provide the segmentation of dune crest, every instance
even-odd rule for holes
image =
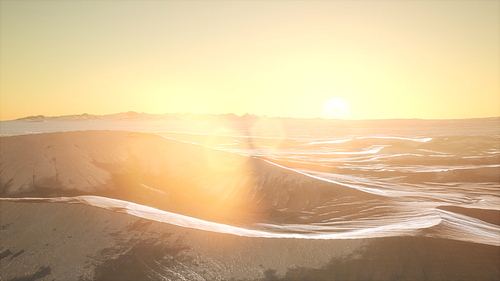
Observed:
[[[2,153],[0,195],[4,197],[47,197],[85,195],[96,195],[129,201],[183,214],[214,220],[261,221],[271,220],[284,222],[311,221],[322,221],[317,212],[319,207],[339,205],[348,200],[354,209],[367,206],[358,206],[349,198],[376,199],[377,196],[338,184],[328,182],[289,170],[261,159],[218,150],[149,134],[118,131],[80,131],[5,137],[1,137]]]

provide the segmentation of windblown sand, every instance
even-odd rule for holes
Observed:
[[[438,180],[429,186],[412,184],[441,175],[437,172],[413,178],[408,185],[387,181],[383,187],[363,185],[363,178],[338,180],[321,177],[321,169],[307,173],[286,166],[288,161],[271,161],[263,157],[246,156],[151,134],[116,131],[79,131],[4,137],[0,137],[0,280],[384,280],[500,280],[500,213],[495,205],[498,199],[490,182],[497,174],[498,168],[489,162],[480,170],[488,176],[481,189],[465,189],[467,197],[451,192],[434,193],[442,197],[434,199],[430,191],[437,189]],[[479,175],[471,173],[462,176],[473,182]],[[486,161],[498,161],[490,157]]]
[[[0,264],[3,269],[0,273],[1,280],[131,280],[187,280],[498,280],[500,275],[500,247],[442,239],[415,237],[334,240],[271,238],[254,238],[190,229],[147,220],[90,206],[59,203],[27,203],[1,201],[0,205],[1,211],[1,228]]]

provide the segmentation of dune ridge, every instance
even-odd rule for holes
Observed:
[[[106,208],[118,202],[130,202],[131,209],[121,206],[118,210],[132,214],[139,208],[154,208],[154,213],[160,210],[202,220],[254,231],[262,236],[337,238],[376,237],[406,235],[420,235],[423,229],[434,228],[439,230],[429,232],[429,236],[442,237],[496,245],[498,225],[489,226],[490,219],[473,221],[466,235],[457,235],[458,229],[438,226],[444,221],[454,219],[434,208],[442,204],[417,203],[395,195],[402,192],[387,192],[380,188],[346,180],[342,181],[289,168],[263,158],[241,155],[188,142],[151,134],[122,131],[78,131],[6,137],[1,137],[0,196],[8,198],[41,197],[60,202],[81,202]],[[475,235],[473,229],[481,231],[484,235]],[[97,200],[88,198],[111,198],[106,202],[101,199]]]
[[[370,200],[376,205],[378,196],[339,184],[326,181],[293,171],[259,158],[244,156],[149,134],[111,131],[83,131],[78,132],[52,133],[22,136],[2,137],[0,193],[1,197],[47,197],[85,195],[96,195],[125,200],[183,214],[217,220],[266,220],[286,222],[306,222],[323,221],[324,212],[318,214],[317,209],[323,206],[333,206],[345,199],[356,209],[365,207],[351,199]],[[231,218],[225,217],[230,212]]]
[[[442,182],[421,183],[427,176],[416,179],[417,185],[379,177],[374,179],[370,169],[365,173],[352,175],[301,169],[293,162],[279,161],[257,154],[247,156],[159,135],[121,131],[77,131],[69,132],[0,137],[0,267],[9,269],[0,272],[0,279],[7,280],[276,280],[500,280],[500,228],[494,182],[482,182],[472,178],[475,190],[467,183]],[[392,152],[383,150],[358,157],[392,157]],[[492,181],[496,166],[478,169],[487,176],[486,181]],[[410,141],[413,145],[427,145],[434,140]],[[404,146],[406,140],[396,139],[397,145]],[[443,171],[429,170],[437,175]]]
[[[0,233],[2,240],[0,251],[0,266],[9,270],[0,270],[0,279],[5,280],[164,280],[186,279],[192,280],[394,280],[498,280],[500,272],[500,258],[497,246],[427,237],[409,237],[405,236],[367,239],[312,239],[248,237],[187,228],[145,219],[132,215],[81,204],[73,204],[50,202],[9,202],[2,200],[0,204]]]
[[[283,227],[281,232],[278,227],[272,227],[260,230],[243,228],[199,219],[170,212],[164,211],[154,208],[142,205],[120,200],[96,196],[77,196],[73,197],[39,198],[0,198],[0,202],[41,203],[60,203],[79,204],[97,207],[108,210],[128,214],[153,221],[184,227],[206,231],[249,237],[274,238],[320,239],[347,239],[370,238],[394,236],[407,236],[418,233],[417,230],[431,227],[440,224],[439,218],[431,214],[421,217],[419,221],[402,224],[387,225],[387,226],[369,229],[360,229],[347,232],[335,233],[297,233],[286,231]],[[308,227],[304,225],[304,230]]]

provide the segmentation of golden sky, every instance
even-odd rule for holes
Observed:
[[[350,119],[410,118],[464,118],[500,116],[500,1],[372,1],[0,1],[0,121],[32,115],[103,114],[131,111],[154,113],[227,113],[298,117],[321,117],[324,104],[333,97],[343,98],[350,106]]]

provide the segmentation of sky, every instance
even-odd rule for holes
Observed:
[[[343,99],[349,106],[349,119],[423,118],[428,119],[450,119],[500,116],[500,1],[357,1],[0,1],[0,120],[9,120],[31,115],[106,114],[129,111],[153,113],[227,113],[306,118],[321,117],[326,102],[333,98]]]

